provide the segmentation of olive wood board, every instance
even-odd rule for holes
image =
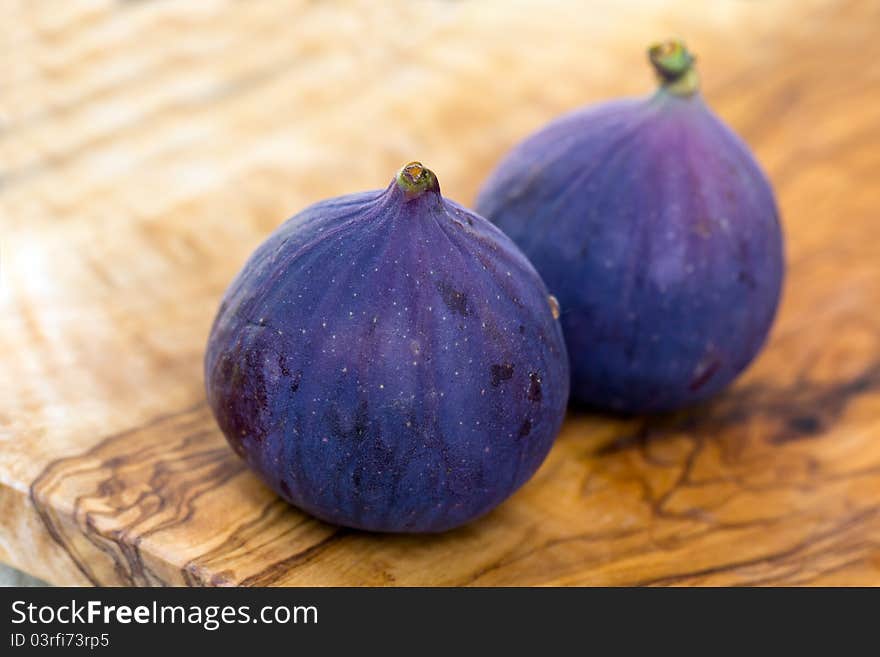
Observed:
[[[0,559],[54,584],[149,585],[880,585],[880,65],[880,3],[831,1],[717,2],[542,2],[289,2],[123,3],[98,1],[11,4],[4,13],[0,41],[0,279],[2,283],[0,405]],[[511,145],[567,109],[621,95],[647,94],[655,87],[644,52],[651,40],[682,36],[697,55],[705,96],[717,113],[748,141],[776,188],[786,235],[788,272],[781,309],[766,349],[734,386],[708,404],[672,415],[623,419],[571,410],[558,441],[537,475],[501,507],[473,524],[438,536],[376,535],[324,525],[283,503],[243,466],[221,436],[203,400],[202,357],[210,323],[226,286],[252,250],[286,217],[320,198],[385,186],[400,165],[417,158],[436,171],[445,195],[468,205],[493,165]]]

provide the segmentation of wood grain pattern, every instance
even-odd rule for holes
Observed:
[[[0,34],[0,280],[3,310],[0,320],[0,559],[58,584],[213,585],[880,584],[880,243],[878,236],[880,153],[880,5],[873,2],[599,2],[588,12],[569,2],[230,3],[84,2],[10,4]],[[531,482],[492,514],[470,526],[436,537],[376,536],[324,525],[283,504],[238,461],[219,433],[203,401],[201,359],[208,328],[223,289],[251,250],[287,215],[322,197],[382,186],[401,163],[419,157],[437,172],[447,196],[468,203],[491,166],[511,144],[562,111],[609,96],[646,92],[652,84],[643,45],[666,34],[682,34],[699,56],[706,95],[720,115],[750,142],[777,188],[786,232],[789,270],[781,313],[766,351],[732,389],[704,407],[667,417],[626,420],[572,412],[548,460]]]

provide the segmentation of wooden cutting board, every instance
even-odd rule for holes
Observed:
[[[57,584],[361,585],[706,584],[880,584],[880,65],[880,4],[873,2],[590,2],[418,2],[115,3],[19,3],[4,15],[0,38],[0,218],[2,301],[0,320],[0,559]],[[222,292],[251,250],[288,215],[323,197],[384,186],[401,163],[419,158],[437,172],[446,195],[468,204],[491,167],[512,144],[564,110],[617,95],[647,93],[654,85],[643,51],[650,40],[681,35],[698,54],[707,100],[753,147],[777,188],[786,231],[789,271],[782,308],[766,351],[732,389],[704,407],[670,417],[624,420],[572,413],[548,459],[534,479],[486,519],[438,537],[377,536],[323,525],[282,503],[247,470],[226,445],[204,403],[200,362],[208,329]]]

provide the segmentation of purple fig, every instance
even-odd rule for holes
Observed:
[[[209,338],[205,362],[207,397],[220,427],[235,451],[281,496],[306,512],[329,522],[368,530],[398,532],[436,532],[458,526],[492,509],[528,480],[544,459],[562,423],[568,398],[569,370],[561,328],[543,282],[520,250],[489,221],[442,197],[435,175],[416,162],[405,166],[385,190],[348,195],[315,204],[286,222],[257,249],[225,294]]]
[[[773,190],[745,144],[711,111],[700,94],[692,57],[679,41],[653,46],[648,53],[660,80],[659,90],[648,98],[616,100],[578,110],[555,121],[514,148],[489,179],[478,198],[477,210],[504,230],[520,246],[561,302],[563,327],[572,369],[572,399],[585,405],[629,413],[672,410],[704,399],[724,388],[751,362],[765,341],[777,308],[784,271],[783,242]]]

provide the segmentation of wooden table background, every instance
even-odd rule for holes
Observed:
[[[2,3],[0,48],[0,218],[2,301],[0,322],[0,559],[57,584],[427,584],[450,585],[629,584],[880,584],[880,2],[740,2],[519,2],[22,2]],[[493,163],[516,141],[565,109],[617,95],[647,93],[654,84],[643,53],[646,43],[669,35],[682,35],[698,54],[705,94],[720,115],[749,141],[776,186],[784,219],[790,268],[781,311],[767,350],[731,390],[703,408],[669,417],[626,420],[572,413],[552,453],[535,478],[499,509],[473,525],[435,537],[378,536],[326,526],[285,505],[251,475],[227,447],[203,403],[202,350],[221,293],[250,251],[285,217],[322,197],[384,186],[401,163],[420,158],[437,172],[446,195],[468,204]]]

